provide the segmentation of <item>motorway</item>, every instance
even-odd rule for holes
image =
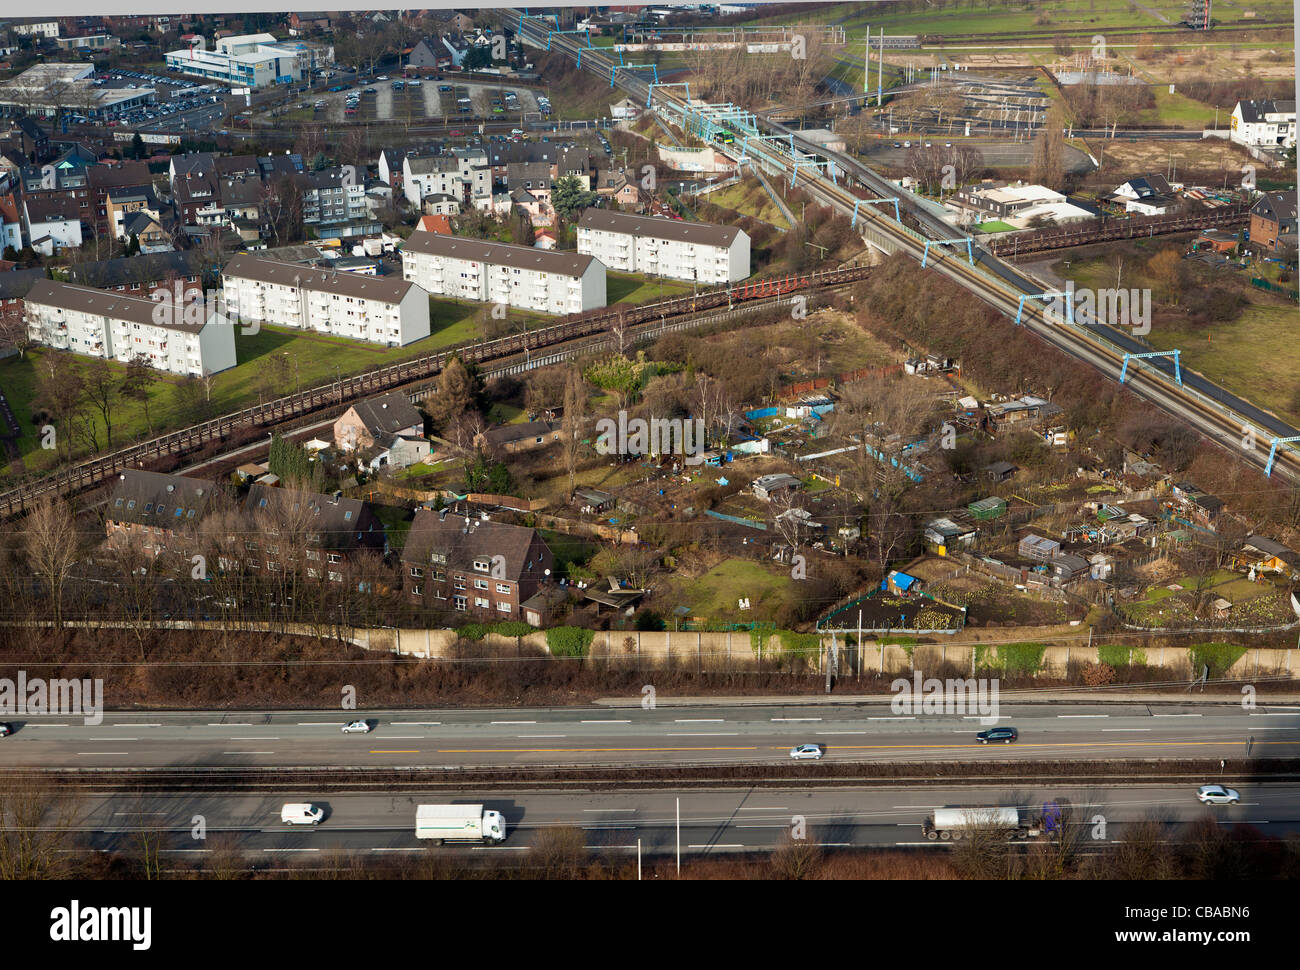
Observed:
[[[1167,837],[1177,838],[1175,826],[1209,815],[1226,824],[1255,826],[1266,837],[1282,837],[1300,830],[1300,785],[1235,783],[1242,800],[1238,806],[1201,806],[1191,785],[957,787],[797,789],[766,790],[749,787],[687,791],[527,792],[515,793],[465,791],[454,796],[404,791],[320,796],[287,788],[273,795],[224,794],[87,795],[67,807],[59,823],[87,848],[131,850],[139,830],[169,833],[164,853],[174,860],[209,854],[214,839],[262,857],[266,864],[304,863],[332,851],[402,856],[431,850],[413,836],[415,809],[421,803],[481,804],[505,814],[508,838],[498,846],[449,846],[432,850],[468,859],[478,855],[516,857],[548,829],[574,826],[582,831],[587,848],[618,856],[627,853],[665,854],[676,851],[679,798],[681,845],[684,857],[773,849],[803,820],[806,840],[823,848],[914,847],[941,852],[951,851],[945,843],[925,840],[920,824],[938,806],[1014,806],[1038,813],[1050,799],[1069,806],[1070,817],[1083,822],[1081,849],[1121,842],[1130,823],[1153,817],[1165,824]],[[317,828],[290,828],[279,821],[280,805],[301,799],[326,808],[325,820]],[[207,830],[205,840],[192,837],[199,823]]]
[[[11,718],[16,733],[0,741],[0,767],[93,768],[399,767],[403,768],[616,766],[624,768],[722,764],[788,764],[791,746],[815,742],[825,745],[827,762],[978,762],[1246,757],[1259,758],[1300,758],[1300,705],[1261,705],[1255,710],[1190,698],[1149,703],[1003,702],[996,724],[1017,726],[1021,738],[1013,745],[980,745],[974,735],[985,726],[976,715],[895,714],[887,702],[641,708],[636,698],[621,706],[488,710],[106,713],[101,724],[88,725],[78,716],[50,715]],[[357,717],[371,721],[372,733],[342,735],[341,724]],[[816,764],[799,763],[814,773]]]

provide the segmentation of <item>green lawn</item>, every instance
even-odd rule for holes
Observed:
[[[610,270],[607,274],[607,289],[606,304],[611,305],[621,302],[641,303],[691,292],[692,284],[658,277],[648,277],[638,274],[617,273]]]
[[[759,563],[740,559],[730,559],[718,565],[702,576],[693,580],[670,580],[677,605],[687,605],[693,615],[712,620],[744,622],[771,615],[795,593],[796,581],[791,578],[787,569],[771,569]],[[750,609],[741,611],[737,601],[748,597]]]

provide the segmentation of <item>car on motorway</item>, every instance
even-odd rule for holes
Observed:
[[[448,92],[452,90],[451,85],[443,84],[438,85],[438,92]]]
[[[908,148],[912,147],[912,143],[909,141],[905,141],[902,147],[907,148]]]
[[[290,825],[317,825],[324,819],[324,808],[307,803],[287,803],[282,806],[281,817],[282,823]]]
[[[1239,794],[1236,790],[1215,784],[1201,786],[1197,791],[1197,798],[1201,803],[1214,805],[1223,804],[1239,804]]]
[[[372,729],[368,720],[361,719],[351,721],[342,726],[342,733],[346,734],[361,733],[369,733]]]
[[[979,732],[976,736],[979,743],[984,744],[1001,742],[1006,743],[1012,743],[1018,739],[1018,730],[1013,727],[997,727],[985,731]]]
[[[380,75],[375,78],[376,81],[389,81],[389,75]]]
[[[8,723],[0,723],[0,737],[6,737],[13,733],[12,725]]]
[[[790,753],[790,757],[795,760],[819,760],[823,757],[824,751],[823,747],[819,744],[802,744],[791,749]]]
[[[952,147],[952,143],[950,142],[945,142],[944,148],[950,148]]]
[[[900,142],[894,142],[893,145],[894,148],[901,148],[902,146]]]
[[[522,129],[514,128],[510,131],[512,135],[523,135],[524,131]]]

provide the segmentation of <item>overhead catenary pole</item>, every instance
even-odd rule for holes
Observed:
[[[871,29],[869,24],[866,29],[866,40],[864,66],[864,80],[863,93],[869,96],[870,92],[870,63]]]
[[[878,52],[877,101],[877,108],[881,107],[883,103],[882,95],[883,83],[884,34],[884,29],[882,26],[880,36],[880,47]]]
[[[680,829],[680,796],[676,800],[676,856],[677,874],[680,878],[681,852]]]

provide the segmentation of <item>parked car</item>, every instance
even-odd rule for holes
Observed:
[[[1018,734],[1017,729],[1010,727],[998,727],[978,733],[976,737],[981,744],[1000,742],[1005,743],[1012,743],[1018,739]]]
[[[1223,804],[1239,804],[1239,794],[1236,790],[1215,784],[1201,786],[1197,791],[1197,798],[1201,803],[1214,805]]]
[[[792,748],[790,752],[790,757],[795,760],[820,760],[824,754],[824,750],[820,744],[804,744]]]
[[[342,733],[346,734],[361,733],[369,733],[372,729],[368,720],[361,719],[351,721],[342,726]]]

